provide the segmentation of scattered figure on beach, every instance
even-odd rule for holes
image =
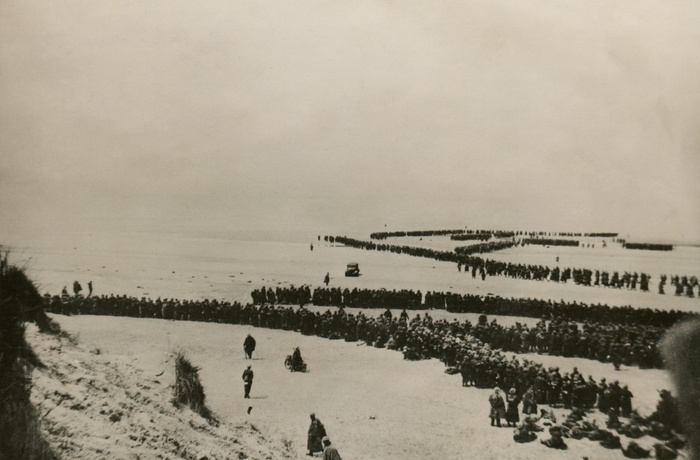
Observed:
[[[301,353],[299,347],[295,347],[291,356],[289,354],[285,360],[285,366],[293,372],[306,372],[307,367],[302,358]]]
[[[328,286],[330,281],[330,278],[329,273],[328,271],[324,278],[324,282],[326,286]]]
[[[93,288],[92,281],[89,281],[87,284],[89,292],[88,296],[91,296],[93,292]]]
[[[82,290],[82,287],[78,281],[75,281],[73,285],[73,290],[76,297],[79,295]]]
[[[310,250],[313,251],[314,247],[312,242],[310,245]]]
[[[308,431],[307,447],[308,451],[307,455],[311,456],[317,452],[323,452],[322,440],[326,435],[326,430],[320,419],[316,418],[315,413],[311,413],[310,416],[311,422]]]
[[[518,407],[521,400],[520,396],[516,392],[516,388],[511,388],[506,398],[507,402],[506,416],[505,416],[507,423],[509,427],[516,427],[519,421],[519,409]]]
[[[537,414],[537,404],[533,388],[530,386],[523,396],[523,413],[527,415]]]
[[[323,460],[342,460],[340,455],[335,447],[331,445],[331,440],[325,435],[322,440],[323,446],[324,447],[323,454]]]
[[[250,399],[250,393],[252,386],[254,375],[250,365],[248,365],[246,370],[242,373],[242,379],[244,383],[244,399]]]
[[[245,359],[252,359],[252,354],[256,347],[256,342],[254,338],[249,334],[248,334],[244,341],[244,345]]]
[[[505,417],[505,402],[500,392],[500,388],[496,387],[493,394],[489,398],[489,402],[491,406],[490,414],[491,422],[491,426],[501,427],[501,423],[500,419]]]
[[[563,440],[563,432],[559,426],[552,426],[549,431],[551,438],[546,440],[542,440],[541,443],[547,447],[557,449],[564,450],[568,447]]]
[[[62,292],[61,296],[63,301],[68,301],[69,299],[69,295],[67,290],[67,286],[64,286],[62,290]]]

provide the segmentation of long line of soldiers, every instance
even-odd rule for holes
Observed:
[[[361,341],[370,346],[402,351],[406,360],[439,359],[448,367],[461,369],[464,385],[474,385],[481,388],[495,387],[516,388],[520,395],[532,387],[538,404],[562,404],[566,407],[592,407],[592,376],[585,381],[575,368],[571,373],[560,374],[558,368],[545,369],[542,365],[526,359],[520,361],[514,354],[510,360],[501,351],[493,349],[470,333],[475,329],[469,321],[433,320],[429,313],[418,314],[410,320],[405,310],[396,317],[389,310],[376,318],[368,317],[361,312],[355,315],[342,308],[335,311],[313,312],[303,307],[298,308],[266,305],[259,306],[213,300],[191,301],[187,300],[138,298],[125,296],[72,297],[66,301],[59,296],[45,295],[45,309],[50,312],[64,314],[85,314],[142,317],[252,325],[258,327],[289,330],[331,339],[341,339],[351,342]],[[628,412],[622,406],[628,404],[616,397],[617,391],[613,383],[613,392],[601,409],[618,408],[623,416]]]
[[[414,231],[376,232],[370,234],[370,239],[385,239],[389,237],[404,237],[458,235],[492,235],[498,238],[508,238],[519,235],[534,237],[553,236],[578,237],[595,237],[614,238],[618,236],[618,233],[601,232],[593,233],[567,232],[522,231],[502,230],[472,229],[459,229],[457,230],[436,230]],[[329,241],[329,236],[324,236],[325,241]],[[462,238],[453,238],[457,240]]]
[[[523,246],[531,244],[533,245],[552,246],[574,246],[578,247],[581,243],[577,240],[567,240],[547,238],[525,238],[520,242]]]
[[[607,305],[525,298],[506,298],[498,296],[435,292],[429,291],[423,296],[420,290],[348,289],[317,287],[312,290],[309,286],[292,287],[282,287],[278,286],[274,289],[265,287],[252,291],[251,296],[255,304],[276,304],[329,306],[386,309],[406,308],[410,310],[428,309],[443,310],[454,313],[471,313],[514,316],[551,319],[555,318],[568,321],[602,323],[623,326],[647,326],[666,328],[682,320],[698,317],[697,313],[672,310],[663,310],[644,308],[637,309],[630,306],[612,307]]]
[[[552,319],[548,325],[543,319],[533,328],[519,323],[507,328],[498,324],[495,320],[486,325],[480,325],[471,333],[493,348],[516,353],[534,352],[567,357],[577,357],[613,363],[617,368],[622,364],[644,368],[661,368],[663,364],[656,347],[666,328],[653,324],[654,320],[670,324],[670,320],[679,320],[687,315],[669,315],[665,312],[652,312],[648,310],[625,309],[622,316],[618,307],[601,310],[578,304],[555,303],[548,301],[525,299],[502,299],[497,297],[426,292],[425,304],[420,303],[421,293],[408,290],[393,291],[364,289],[342,290],[335,288],[315,288],[311,294],[308,286],[283,288],[278,286],[275,290],[263,288],[255,290],[251,294],[255,304],[307,304],[310,295],[315,306],[327,306],[393,309],[407,308],[412,310],[423,309],[445,308],[449,311],[468,311],[481,314],[493,314],[497,307],[510,302],[513,309],[504,313],[524,314],[523,302],[532,308],[527,311],[531,316]],[[641,324],[634,321],[640,311]],[[547,314],[542,315],[542,308],[546,308]]]
[[[484,279],[488,276],[502,276],[519,279],[542,281],[550,281],[566,283],[571,278],[577,285],[590,286],[600,286],[620,289],[624,287],[631,290],[636,290],[639,282],[639,289],[648,293],[651,276],[644,273],[640,274],[634,273],[613,271],[612,275],[606,271],[577,268],[551,268],[547,266],[506,262],[487,259],[473,255],[420,247],[380,244],[370,241],[364,241],[342,236],[326,237],[346,246],[367,250],[383,251],[432,259],[440,261],[457,263],[460,271],[463,267],[465,273],[471,272],[473,278],[480,277]],[[679,277],[675,295],[681,295],[684,291],[688,297],[694,297],[696,287],[700,298],[700,289],[696,275]],[[659,293],[664,294],[663,285],[666,276],[662,276],[659,286]]]
[[[455,253],[461,256],[465,256],[479,253],[479,254],[501,250],[510,248],[518,244],[514,241],[506,240],[504,241],[497,241],[474,244],[466,246],[459,246],[454,249]]]

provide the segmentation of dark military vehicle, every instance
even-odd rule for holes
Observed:
[[[355,277],[360,276],[360,272],[358,263],[348,263],[345,272],[345,276],[348,277]]]

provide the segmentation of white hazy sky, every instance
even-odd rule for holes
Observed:
[[[3,0],[0,4],[0,230],[166,227],[196,222],[199,226],[307,229],[419,229],[463,227],[542,230],[605,231],[693,239],[700,237],[700,12],[698,0],[584,0],[352,1],[118,0]]]

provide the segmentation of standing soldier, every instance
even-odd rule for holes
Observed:
[[[245,371],[243,372],[242,377],[244,384],[244,399],[250,399],[250,391],[252,387],[254,375],[250,365],[249,365]]]
[[[324,278],[324,282],[327,287],[330,281],[330,278],[329,273],[328,271]]]
[[[64,286],[62,290],[62,294],[61,295],[62,301],[66,302],[69,301],[69,296],[66,285]]]
[[[312,456],[314,453],[323,451],[322,440],[326,435],[325,427],[323,425],[320,420],[316,417],[314,413],[310,414],[311,423],[308,430],[307,447],[309,451],[306,455]]]
[[[252,354],[256,347],[256,342],[254,338],[253,338],[249,333],[244,341],[244,345],[245,359],[252,359]]]
[[[73,285],[73,290],[76,297],[79,295],[82,290],[82,287],[78,281],[75,281]]]
[[[496,387],[493,394],[489,398],[489,402],[491,407],[490,414],[491,422],[491,426],[496,426],[500,428],[501,424],[500,419],[505,417],[506,413],[505,412],[506,407],[505,402],[500,393],[500,389]]]

